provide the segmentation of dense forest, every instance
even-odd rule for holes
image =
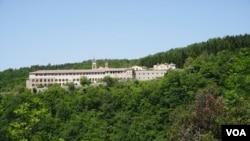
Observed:
[[[147,81],[142,81],[132,80],[125,82],[118,82],[111,79],[113,85],[87,86],[65,90],[57,85],[52,85],[46,91],[35,94],[28,90],[24,86],[25,80],[28,76],[28,72],[40,69],[69,69],[86,68],[90,67],[90,61],[61,65],[33,66],[28,68],[10,69],[0,72],[0,137],[2,141],[17,140],[34,140],[41,141],[45,140],[66,141],[93,140],[150,141],[174,141],[178,140],[189,141],[195,140],[202,141],[214,141],[221,140],[221,124],[250,124],[250,97],[249,93],[250,89],[250,36],[249,34],[234,36],[227,36],[223,38],[217,38],[211,39],[206,42],[196,43],[183,48],[178,48],[134,60],[111,60],[110,63],[115,67],[127,67],[137,64],[150,67],[154,64],[159,63],[168,62],[176,63],[180,69],[169,71],[163,78]],[[101,64],[103,60],[99,60]]]
[[[208,55],[212,54],[216,54],[221,51],[226,50],[231,51],[235,51],[243,47],[249,47],[250,41],[250,37],[249,33],[244,35],[234,36],[227,36],[223,38],[217,38],[209,39],[208,41],[199,43],[195,43],[183,48],[178,48],[169,50],[169,51],[157,53],[158,54],[148,56],[140,59],[140,64],[146,66],[150,67],[157,63],[161,63],[172,62],[176,64],[178,68],[183,68],[184,66],[185,61],[188,57],[192,58],[196,58],[200,56],[202,54],[208,54]]]

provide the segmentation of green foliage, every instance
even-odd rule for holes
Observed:
[[[221,97],[217,97],[217,91],[216,87],[212,87],[210,86],[208,87],[203,89],[199,91],[195,98],[195,103],[193,106],[183,107],[183,104],[179,107],[174,109],[170,114],[171,127],[168,129],[172,129],[168,131],[167,130],[167,135],[169,138],[169,140],[184,140],[191,141],[195,139],[196,140],[217,140],[221,138],[220,135],[220,125],[222,124],[220,120],[222,116],[223,112],[223,102]]]
[[[158,63],[175,63],[178,68],[188,67],[192,67],[192,62],[198,57],[202,54],[208,55],[213,54],[215,55],[225,50],[228,51],[233,52],[245,47],[249,49],[250,43],[250,37],[249,33],[244,35],[232,36],[227,36],[223,38],[219,38],[209,39],[208,41],[199,43],[191,44],[184,48],[178,48],[169,50],[169,51],[157,53],[158,54],[151,55],[138,59],[129,60],[127,59],[116,59],[108,60],[109,64],[109,67],[117,68],[124,67],[130,67],[134,65],[140,65],[150,67]],[[88,61],[83,61],[79,63],[69,63],[58,65],[51,65],[49,64],[44,66],[34,65],[30,67],[26,67],[18,69],[8,69],[0,72],[0,92],[8,92],[12,91],[15,86],[19,85],[25,87],[25,82],[30,72],[38,70],[47,70],[70,69],[91,69],[91,60],[86,60]],[[96,60],[98,65],[104,67],[105,59]]]
[[[102,81],[106,83],[108,87],[111,87],[115,85],[118,81],[118,79],[110,77],[111,76],[105,76]]]
[[[43,88],[45,87],[41,84],[40,84],[36,87],[39,88]]]
[[[220,140],[220,124],[250,124],[250,106],[249,102],[250,98],[249,94],[250,88],[250,52],[249,35],[237,36],[212,39],[204,43],[200,43],[191,45],[187,48],[175,49],[168,52],[154,55],[141,59],[141,63],[148,65],[163,61],[179,61],[180,66],[184,65],[184,69],[169,71],[163,78],[147,81],[132,80],[125,82],[118,82],[118,80],[110,77],[105,77],[103,81],[107,83],[107,87],[102,85],[79,88],[75,88],[73,84],[67,84],[69,87],[69,91],[64,89],[58,85],[49,86],[46,91],[34,94],[36,90],[27,90],[21,82],[21,79],[25,78],[30,70],[50,68],[56,69],[65,68],[74,68],[90,66],[90,61],[79,63],[81,64],[67,64],[64,66],[34,66],[17,70],[7,70],[0,73],[0,92],[0,129],[1,141],[18,140],[58,140],[62,141],[95,140],[121,140],[125,141],[138,140],[152,141],[165,140],[175,141],[176,140],[182,140],[215,141]],[[123,60],[112,60],[109,65],[120,66],[129,66],[137,61]],[[84,85],[90,85],[89,81],[80,84]],[[4,82],[10,82],[8,87]]]
[[[87,85],[87,86],[91,84],[91,80],[89,80],[86,76],[82,76],[84,77],[81,77],[80,82],[81,85],[83,86]]]
[[[223,38],[219,38],[209,39],[208,41],[199,43],[191,44],[184,48],[176,48],[165,52],[161,52],[154,55],[150,55],[139,60],[139,64],[143,66],[151,67],[155,64],[160,63],[175,63],[178,68],[183,68],[185,61],[190,61],[190,57],[191,58],[195,59],[196,58],[202,54],[208,54],[206,55],[215,54],[224,50],[233,51],[235,51],[241,48],[250,46],[250,37],[249,33],[244,35],[232,36],[227,36]]]
[[[52,121],[51,115],[49,114],[48,109],[46,109],[42,101],[37,97],[29,98],[31,99],[27,99],[28,101],[21,103],[20,104],[13,112],[15,119],[10,122],[6,129],[9,136],[11,140],[49,140],[53,139],[52,135],[53,134],[48,132],[47,128],[50,123],[50,121]]]
[[[75,86],[73,82],[69,83],[66,83],[66,86],[68,86],[68,90],[70,91],[74,91],[75,90]]]

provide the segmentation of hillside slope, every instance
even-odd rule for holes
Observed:
[[[228,36],[221,38],[217,38],[209,39],[208,41],[199,43],[195,43],[182,48],[177,48],[164,52],[162,52],[139,59],[139,65],[150,67],[157,63],[172,63],[176,64],[178,68],[183,68],[185,61],[188,57],[190,57],[194,59],[202,54],[208,54],[208,55],[217,53],[224,50],[233,51],[240,49],[238,48],[246,47],[250,47],[250,35],[248,34],[244,34],[246,35]]]
[[[91,140],[119,140],[128,141],[135,140],[152,141],[165,140],[174,141],[178,140],[193,141],[193,140],[202,141],[206,140],[213,141],[217,141],[221,140],[220,125],[227,124],[250,124],[250,106],[249,102],[250,98],[249,94],[250,88],[250,48],[241,48],[233,52],[231,51],[223,51],[219,52],[215,55],[201,55],[191,61],[185,69],[170,72],[162,78],[149,81],[137,81],[133,80],[125,82],[115,83],[111,86],[102,86],[78,88],[67,91],[57,85],[50,86],[47,90],[38,94],[32,94],[29,90],[20,91],[18,95],[14,92],[0,95],[0,133],[2,141],[17,140],[63,140],[68,141]]]
[[[57,85],[52,85],[46,91],[34,94],[27,90],[16,87],[15,91],[0,95],[0,133],[2,141],[17,140],[60,140],[68,141],[91,140],[118,140],[129,141],[134,140],[153,141],[166,140],[173,141],[180,140],[191,141],[195,140],[200,141],[217,141],[221,140],[221,125],[227,124],[238,125],[250,125],[250,97],[249,93],[250,89],[250,46],[234,48],[234,50],[224,49],[215,53],[202,53],[196,56],[189,56],[185,61],[183,69],[170,71],[163,77],[158,79],[147,81],[141,81],[133,80],[125,82],[115,82],[109,86],[94,86],[84,87],[66,90]]]
[[[129,67],[135,65],[140,65],[144,66],[151,67],[155,64],[160,63],[175,63],[178,68],[183,68],[186,61],[195,59],[202,54],[206,54],[208,55],[217,53],[223,50],[234,51],[240,48],[245,47],[250,47],[250,34],[244,34],[246,35],[228,36],[221,38],[217,38],[209,39],[208,41],[199,43],[195,43],[186,47],[172,49],[168,51],[158,53],[138,59],[131,60],[125,59],[113,59],[109,60],[109,66],[114,68],[121,67]],[[69,63],[58,65],[50,65],[44,66],[34,65],[34,66],[17,69],[10,69],[0,72],[0,92],[4,92],[14,90],[21,91],[25,85],[25,81],[28,76],[29,72],[38,70],[59,69],[87,69],[91,67],[91,60],[87,60],[80,63]],[[104,64],[104,59],[102,60],[97,60],[97,64]]]

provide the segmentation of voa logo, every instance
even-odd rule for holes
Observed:
[[[226,129],[226,131],[228,136],[234,135],[232,136],[246,136],[246,133],[244,129],[238,130],[240,129]]]

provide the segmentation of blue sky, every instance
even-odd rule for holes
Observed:
[[[143,57],[148,55],[178,47],[183,47],[196,42],[206,41],[210,38],[219,37],[223,37],[227,35],[236,35],[250,33],[250,0],[154,0],[64,0],[0,0],[0,71],[10,68],[28,67],[34,65],[61,64],[79,62],[93,58],[100,59],[124,59],[122,58],[133,59]]]

